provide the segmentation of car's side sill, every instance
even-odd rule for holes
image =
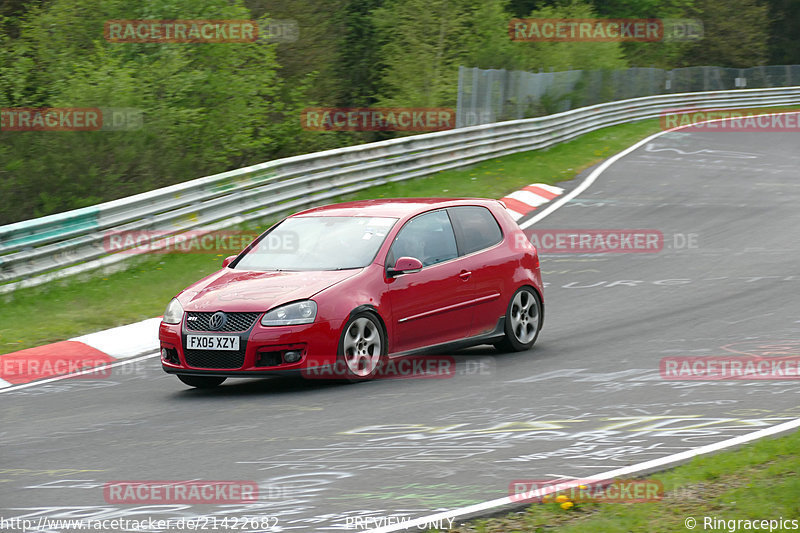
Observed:
[[[390,358],[422,354],[429,352],[447,350],[458,350],[477,345],[484,344],[489,344],[501,340],[505,335],[505,316],[499,318],[495,327],[492,331],[467,338],[418,348],[411,350],[389,354]]]

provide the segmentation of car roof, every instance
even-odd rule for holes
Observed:
[[[297,213],[292,216],[360,216],[405,218],[420,212],[439,208],[468,205],[474,205],[487,207],[492,204],[497,205],[497,200],[481,198],[388,198],[357,201],[322,206],[313,208]]]

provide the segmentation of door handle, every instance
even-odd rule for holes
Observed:
[[[459,273],[459,276],[462,280],[467,281],[470,277],[472,272],[464,270]]]

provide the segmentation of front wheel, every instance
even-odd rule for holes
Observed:
[[[349,319],[343,329],[339,344],[338,356],[345,372],[345,379],[352,381],[362,381],[372,379],[377,373],[385,360],[387,349],[386,337],[382,327],[378,320],[372,313],[365,312],[356,314]]]
[[[179,374],[177,376],[180,381],[187,385],[197,388],[204,389],[213,388],[223,383],[226,379],[225,377],[211,376],[202,376]]]
[[[538,336],[542,323],[541,300],[535,290],[528,286],[517,289],[509,304],[505,317],[505,338],[494,345],[500,350],[507,352],[528,350],[533,346]]]

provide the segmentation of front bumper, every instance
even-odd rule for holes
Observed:
[[[321,321],[304,325],[264,327],[258,321],[247,331],[226,333],[194,331],[186,330],[185,320],[180,324],[160,324],[159,331],[162,367],[165,372],[175,374],[234,376],[295,375],[309,366],[334,364],[336,360],[341,323],[337,322]],[[240,350],[229,352],[186,350],[186,334],[199,335],[222,335],[239,337]],[[282,358],[287,351],[301,351],[300,361],[288,363]]]

